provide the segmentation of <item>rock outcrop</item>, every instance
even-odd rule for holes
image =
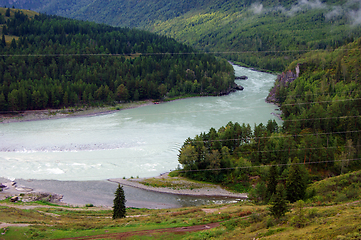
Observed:
[[[277,103],[276,95],[277,89],[281,88],[282,87],[288,87],[291,82],[298,78],[300,72],[299,67],[299,65],[297,65],[297,66],[295,69],[296,73],[295,73],[290,70],[286,72],[284,72],[280,75],[278,75],[278,76],[272,89],[271,89],[269,94],[266,99],[266,102],[271,103]]]
[[[240,77],[235,77],[236,80],[246,80],[249,78],[246,76],[238,76]]]
[[[244,89],[243,86],[239,85],[235,83],[233,83],[233,85],[226,91],[220,92],[219,94],[220,96],[227,95],[233,92],[239,91]]]

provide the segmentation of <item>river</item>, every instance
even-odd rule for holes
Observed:
[[[218,97],[197,97],[120,111],[104,115],[25,122],[20,122],[0,124],[0,177],[12,179],[33,179],[32,183],[39,182],[59,182],[76,184],[80,181],[103,181],[110,178],[135,177],[152,177],[176,168],[178,164],[177,155],[180,148],[186,139],[202,132],[208,132],[211,127],[218,128],[225,125],[229,122],[249,123],[252,127],[256,124],[265,123],[270,119],[274,119],[280,123],[279,119],[272,114],[275,110],[275,106],[264,101],[277,76],[240,67],[234,66],[236,76],[248,75],[248,80],[236,80],[237,83],[243,86],[245,90]],[[111,194],[113,199],[114,190]],[[51,187],[51,183],[46,184]]]

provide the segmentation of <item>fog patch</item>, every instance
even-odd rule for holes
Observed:
[[[349,17],[350,19],[351,17],[351,22],[354,26],[355,25],[361,24],[361,9],[356,10],[358,11],[350,11],[348,15]]]
[[[344,11],[341,6],[334,6],[331,11],[325,14],[325,15],[326,20],[331,20],[340,16],[344,14]]]
[[[315,9],[323,9],[325,18],[328,21],[335,20],[339,18],[343,17],[347,18],[350,24],[355,25],[361,24],[361,0],[348,0],[344,5],[331,6],[325,3],[323,3],[319,0],[299,0],[297,4],[294,5],[289,8],[286,8],[282,6],[278,6],[271,8],[264,8],[262,4],[252,4],[252,10],[255,14],[266,13],[279,12],[289,17],[293,17],[298,13],[304,11]]]
[[[312,1],[304,0],[300,0],[299,3],[300,6],[312,9],[322,9],[328,7],[326,6],[328,5],[324,4],[318,0]]]
[[[263,10],[263,4],[261,4],[255,3],[251,5],[251,8],[255,15],[256,14],[261,14]]]

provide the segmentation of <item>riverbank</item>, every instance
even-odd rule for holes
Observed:
[[[108,179],[108,181],[120,184],[121,185],[128,186],[150,191],[170,194],[183,195],[193,196],[212,197],[223,197],[234,198],[247,199],[247,193],[234,193],[222,188],[218,185],[207,183],[197,183],[193,181],[189,180],[185,178],[175,177],[170,177],[168,173],[164,173],[157,177],[151,178],[135,178],[127,179],[120,178],[112,179]],[[148,180],[157,179],[156,183],[153,184]],[[157,187],[151,185],[164,185],[164,187]]]
[[[26,202],[43,201],[59,204],[63,204],[61,201],[63,197],[63,196],[59,194],[43,192],[29,187],[23,186],[18,186],[16,182],[8,179],[2,178],[0,178],[1,191],[0,192],[0,200],[4,200],[11,197],[11,201],[15,202],[18,201]]]
[[[146,101],[141,101],[126,103],[121,103],[114,106],[96,107],[86,107],[72,108],[58,109],[36,110],[29,110],[10,113],[5,114],[0,112],[0,123],[8,123],[30,121],[47,120],[74,117],[84,117],[100,115],[107,114],[118,111],[122,110],[131,109],[135,108],[149,105],[154,104],[152,100],[144,100]]]
[[[17,196],[22,202],[42,201],[54,203],[62,205],[82,207],[91,204],[95,206],[111,207],[113,203],[114,195],[118,183],[123,185],[127,201],[127,207],[155,209],[206,205],[208,204],[233,202],[245,198],[246,194],[238,194],[229,192],[216,185],[204,183],[195,183],[193,181],[176,177],[169,177],[165,174],[152,178],[122,179],[111,179],[99,181],[69,181],[47,180],[29,180],[17,179],[13,181],[4,178],[0,178],[0,183],[6,186],[0,193],[0,200],[11,197]],[[155,178],[159,184],[160,181],[177,182],[176,188],[167,188],[147,186],[140,182],[154,181]]]

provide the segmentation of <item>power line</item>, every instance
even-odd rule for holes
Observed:
[[[335,132],[319,133],[299,134],[284,134],[280,135],[264,136],[254,136],[252,137],[246,136],[243,138],[230,139],[214,140],[200,140],[198,141],[192,140],[188,143],[196,142],[194,143],[201,142],[217,142],[236,141],[241,141],[246,139],[248,141],[259,139],[279,138],[286,138],[306,136],[314,136],[323,135],[342,134],[353,133],[357,133],[361,132],[361,130],[356,130],[354,131],[349,131]],[[248,134],[251,135],[252,135],[252,133]]]
[[[180,170],[177,172],[182,172],[180,173],[187,172],[193,172],[212,171],[233,170],[240,169],[259,168],[265,167],[280,166],[300,165],[311,164],[331,163],[338,162],[343,162],[356,161],[361,160],[361,158],[356,158],[354,159],[349,159],[331,160],[325,161],[311,162],[295,163],[277,164],[266,165],[250,166],[235,167],[227,168],[221,168],[207,169],[203,169],[191,170],[193,169],[187,170]]]
[[[321,150],[336,149],[340,147],[343,147],[351,149],[354,146],[350,147],[349,147],[341,145],[341,146],[324,147],[314,148],[300,148],[280,149],[270,150],[264,151],[266,150],[254,151],[242,151],[238,153],[243,154],[249,154],[254,153],[256,154],[260,153],[264,153],[283,152],[299,151],[312,150]],[[201,155],[205,155],[201,153],[197,153],[199,154],[184,154],[185,157],[192,157]],[[361,145],[356,145],[355,147],[360,147]]]
[[[312,102],[300,103],[282,104],[282,106],[291,106],[309,104],[320,103],[335,102],[339,102],[352,101],[361,100],[361,98],[355,98],[353,99],[342,99],[338,100],[322,101],[316,101]],[[161,115],[176,114],[190,113],[207,112],[216,112],[220,110],[215,109],[217,110],[199,110],[193,111],[173,112],[161,113],[143,114],[139,114],[135,116],[145,116],[158,115],[163,114]],[[46,113],[50,111],[48,110],[16,110],[12,111],[0,111],[0,114],[14,113],[18,113],[35,112],[41,112]],[[266,105],[268,106],[248,107],[241,107],[241,109],[248,109],[263,108],[267,108],[270,106]],[[62,109],[54,109],[50,112],[58,111],[62,111]],[[111,111],[118,111],[116,110],[108,110]],[[128,110],[126,109],[120,109],[123,110]],[[292,121],[290,120],[285,120],[288,121]],[[298,121],[296,120],[291,120],[294,121]],[[101,113],[102,112],[98,113],[101,114]],[[208,96],[211,97],[213,96]]]
[[[286,104],[282,104],[282,106],[287,106],[302,105],[306,104],[321,103],[337,102],[351,101],[360,100],[361,100],[361,98],[355,98],[351,99],[341,99],[326,101],[320,101],[310,102],[294,103]]]
[[[285,122],[289,122],[306,121],[311,121],[320,120],[337,119],[342,119],[353,118],[357,118],[361,117],[360,115],[356,116],[344,116],[334,117],[320,118],[316,118],[302,119],[298,119],[282,120]]]
[[[254,154],[261,153],[284,152],[296,151],[315,150],[321,150],[336,149],[340,147],[345,147],[344,144],[340,146],[321,147],[317,148],[298,148],[267,150],[268,151],[263,150],[253,151],[243,151],[239,153],[244,154],[245,154],[256,153]],[[168,158],[168,156],[158,157],[160,156],[148,156],[144,155],[146,156],[132,157],[102,157],[102,160],[107,159],[109,160],[114,159],[124,159],[122,158],[131,159],[142,159],[150,157],[163,158]],[[100,158],[84,158],[80,159],[72,158],[67,158],[66,161],[73,160],[77,161],[86,160],[97,160]],[[202,153],[197,153],[199,154],[183,154],[184,156],[189,157],[202,155]],[[84,152],[88,151],[107,150],[115,150],[113,149],[90,149],[88,150],[83,150]],[[66,152],[70,152],[77,149],[70,149],[62,151],[58,149],[56,149],[56,151],[66,153]],[[26,153],[28,152],[21,151],[17,151],[17,153]],[[51,161],[61,161],[58,159],[51,159]],[[361,145],[357,145],[354,147],[360,147]],[[351,147],[347,147],[347,145],[346,148],[353,148]],[[122,148],[118,148],[116,149],[120,149]],[[12,152],[14,151],[9,151]],[[33,160],[28,160],[31,161]]]
[[[54,57],[75,56],[107,56],[111,57],[122,56],[140,56],[163,55],[181,55],[204,54],[235,54],[258,53],[280,53],[311,52],[329,52],[331,51],[321,49],[309,50],[303,50],[269,50],[257,51],[253,50],[243,51],[218,51],[206,52],[202,51],[186,52],[156,52],[150,53],[146,52],[140,53],[69,53],[47,54],[0,54],[0,57]],[[332,49],[332,51],[360,51],[359,48],[349,49]]]

